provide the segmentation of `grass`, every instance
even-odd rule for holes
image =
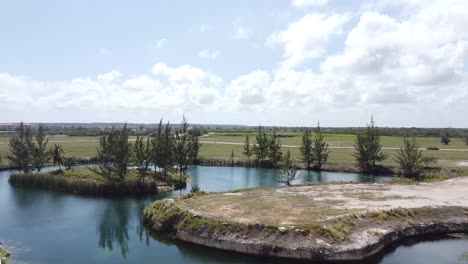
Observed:
[[[169,181],[165,182],[148,177],[143,182],[139,179],[137,171],[131,170],[124,181],[120,183],[111,182],[105,178],[97,174],[88,167],[77,167],[69,170],[35,173],[27,173],[29,174],[20,173],[12,174],[9,180],[12,185],[19,186],[25,186],[43,188],[59,191],[91,195],[105,196],[112,195],[146,195],[158,192],[158,186],[175,186],[180,188],[186,186],[185,179],[181,182],[179,177],[172,173]]]
[[[8,258],[10,255],[4,248],[0,246],[0,259],[2,264],[7,264],[8,262]]]
[[[205,237],[209,234],[236,234],[236,237],[257,237],[258,232],[278,233],[293,232],[298,232],[306,236],[312,236],[333,243],[350,241],[350,234],[355,231],[363,231],[382,239],[384,235],[380,229],[391,230],[397,228],[410,226],[416,223],[426,223],[441,222],[466,216],[468,208],[451,206],[441,207],[424,206],[413,208],[403,208],[399,207],[385,210],[373,209],[346,209],[340,200],[333,199],[336,191],[347,197],[347,193],[340,190],[330,191],[325,184],[308,190],[314,197],[300,194],[305,190],[297,191],[295,187],[285,188],[267,188],[240,190],[233,192],[208,194],[199,192],[174,199],[157,201],[147,206],[144,211],[145,223],[157,231],[164,232],[188,231],[193,235],[201,235]],[[374,195],[369,196],[363,192],[364,196],[354,197],[360,200],[369,201],[377,201]],[[318,200],[313,198],[327,198]],[[404,199],[412,199],[410,196]]]
[[[251,134],[251,142],[253,142],[255,133],[214,133],[201,138],[202,142],[211,142],[203,144],[200,157],[207,158],[222,158],[229,159],[233,150],[235,159],[247,159],[242,153],[243,149],[242,144],[246,134]],[[468,162],[468,146],[460,139],[454,137],[449,145],[444,145],[440,143],[440,139],[435,137],[418,137],[417,140],[423,150],[424,155],[433,156],[439,158],[437,165],[443,167],[451,167],[458,166],[460,162]],[[58,136],[48,136],[50,146],[55,143],[62,145],[65,151],[65,156],[86,157],[94,157],[97,153],[98,141],[98,137],[80,137]],[[327,134],[326,138],[331,148],[329,160],[329,164],[350,164],[354,163],[353,150],[355,135],[345,134]],[[393,159],[402,143],[402,138],[401,137],[382,137],[382,144],[384,148],[397,148],[383,150],[388,154],[388,158],[382,162],[385,165],[397,165]],[[296,132],[283,133],[286,137],[280,138],[284,146],[292,145],[296,146],[300,145],[301,139],[301,134]],[[8,153],[8,137],[0,137],[0,156],[2,156],[2,164],[6,165],[8,162],[5,157]],[[299,160],[300,155],[298,147],[283,147],[283,153],[290,149],[292,156]],[[427,150],[428,147],[436,147],[441,150]],[[238,143],[233,145],[225,144],[221,144],[221,142]],[[464,151],[453,151],[455,150],[466,150]],[[443,150],[445,149],[455,149],[453,150]]]

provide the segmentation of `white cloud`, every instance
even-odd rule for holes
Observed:
[[[240,76],[230,82],[226,89],[225,93],[225,97],[226,103],[231,102],[230,105],[234,104],[245,105],[257,105],[265,102],[268,91],[269,80],[270,78],[268,73],[260,70],[256,70],[248,74]]]
[[[214,60],[220,55],[220,51],[219,50],[215,50],[210,52],[209,50],[205,49],[198,53],[198,56],[203,59]]]
[[[163,38],[159,39],[156,43],[156,48],[159,49],[163,48],[167,43],[167,39],[166,38]]]
[[[293,67],[305,61],[323,56],[326,50],[327,45],[332,36],[341,33],[343,26],[349,19],[349,15],[345,14],[336,14],[327,16],[322,14],[308,14],[297,21],[291,23],[287,29],[281,32],[272,34],[267,40],[267,44],[281,43],[284,47],[283,56],[284,57],[283,66],[287,68]]]
[[[247,39],[251,38],[253,34],[251,30],[247,28],[240,26],[236,26],[234,30],[233,37],[235,39]]]
[[[328,2],[328,0],[292,0],[292,5],[296,7],[301,8],[312,6],[322,6],[327,4]]]

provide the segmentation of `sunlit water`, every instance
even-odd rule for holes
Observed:
[[[175,241],[168,237],[157,235],[150,235],[141,223],[142,209],[151,201],[180,194],[180,191],[156,195],[148,198],[91,198],[30,188],[12,187],[8,182],[8,177],[11,171],[2,171],[0,175],[0,242],[4,243],[13,254],[11,263],[51,264],[116,263],[249,263],[287,263],[283,260],[275,261],[221,251]],[[185,192],[194,184],[207,191],[221,191],[262,186],[277,186],[275,175],[279,172],[269,169],[264,169],[233,167],[200,167],[193,168],[190,172],[192,179]],[[438,241],[419,242],[410,246],[402,245],[379,256],[368,263],[458,263],[458,256],[464,251],[468,250],[468,240],[460,239],[446,239]],[[316,172],[301,172],[302,177],[294,183],[316,182],[347,181],[372,182],[386,180],[386,177],[375,177],[349,173]]]

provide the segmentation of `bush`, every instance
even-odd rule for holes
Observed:
[[[431,146],[426,148],[428,149],[426,150],[439,150],[439,148],[437,147]]]

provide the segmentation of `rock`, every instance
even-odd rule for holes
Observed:
[[[286,232],[286,228],[284,227],[278,227],[278,231],[281,233],[285,233]]]

